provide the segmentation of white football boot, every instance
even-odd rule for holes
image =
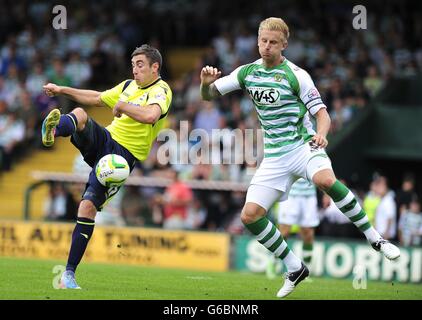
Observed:
[[[400,257],[400,249],[396,246],[386,240],[381,238],[374,243],[371,243],[371,246],[377,251],[379,251],[383,253],[386,258],[390,260],[394,260]]]
[[[299,283],[303,280],[309,275],[309,271],[307,267],[302,263],[302,267],[297,271],[293,272],[287,272],[285,275],[285,280],[282,288],[278,291],[277,296],[277,297],[281,298],[285,297],[291,293]]]

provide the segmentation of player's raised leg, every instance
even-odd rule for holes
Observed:
[[[55,136],[56,128],[59,123],[60,119],[60,111],[57,109],[52,109],[44,120],[42,124],[42,142],[44,146],[49,147],[53,145]]]
[[[380,236],[380,235],[371,224],[365,212],[360,205],[353,193],[342,183],[336,179],[334,172],[330,169],[325,169],[315,173],[313,176],[313,182],[324,191],[332,198],[336,205],[355,225],[365,236],[372,246],[377,251],[381,251],[387,259],[393,260],[398,258],[400,255],[400,249]]]
[[[267,211],[272,205],[282,194],[282,192],[271,188],[259,185],[251,185],[248,190],[246,199],[246,203],[242,211],[241,219],[246,228],[256,237],[259,242],[263,245],[276,257],[282,260],[287,269],[284,285],[277,294],[278,297],[284,297],[291,293],[300,282],[308,276],[309,272],[307,268],[302,262],[290,249],[277,228],[266,216]]]
[[[42,141],[45,147],[49,147],[53,145],[56,137],[60,136],[65,137],[72,135],[76,130],[82,130],[84,127],[88,117],[85,111],[81,108],[75,108],[72,112],[68,114],[62,115],[61,114],[59,109],[53,109],[47,116],[44,120],[42,126]]]

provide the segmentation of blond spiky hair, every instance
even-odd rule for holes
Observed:
[[[258,37],[263,29],[264,29],[272,31],[281,31],[284,36],[284,40],[286,40],[286,42],[289,37],[289,29],[287,25],[282,18],[271,17],[262,21],[259,26],[258,35]]]

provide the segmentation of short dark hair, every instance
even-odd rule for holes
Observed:
[[[144,44],[139,47],[136,47],[134,51],[132,52],[131,57],[133,58],[134,56],[142,54],[145,55],[148,60],[150,64],[150,66],[154,63],[158,63],[159,65],[158,72],[160,72],[162,64],[162,57],[158,49],[155,48],[147,44]]]

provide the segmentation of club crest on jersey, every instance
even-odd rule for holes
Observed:
[[[252,99],[257,103],[261,105],[273,105],[277,104],[280,98],[281,94],[279,90],[275,88],[255,87],[250,87],[247,91]]]
[[[274,80],[277,82],[281,82],[285,76],[282,74],[278,73],[274,75]]]

